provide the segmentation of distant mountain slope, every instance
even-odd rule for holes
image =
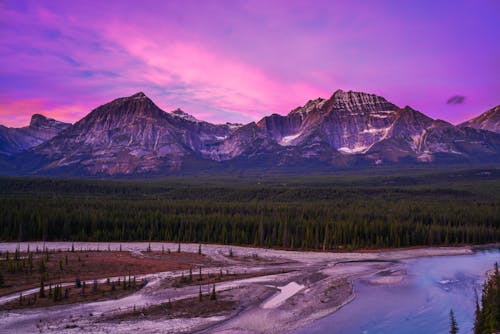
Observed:
[[[30,150],[14,156],[15,170],[20,173],[63,175],[92,175],[105,176],[159,174],[164,175],[183,172],[189,170],[197,174],[212,168],[235,171],[250,168],[285,168],[297,166],[311,171],[318,167],[327,168],[392,164],[464,163],[475,162],[500,162],[500,134],[466,126],[456,126],[441,120],[435,120],[408,106],[401,108],[379,96],[365,93],[338,90],[328,99],[311,100],[284,116],[275,114],[245,125],[223,124],[213,124],[199,120],[179,109],[168,113],[160,109],[143,92],[117,99],[95,109],[82,119],[62,132]]]
[[[11,156],[30,149],[52,138],[62,131],[69,127],[71,124],[51,119],[39,114],[34,114],[31,119],[30,125],[22,128],[11,128],[0,125],[0,155]]]
[[[459,160],[463,161],[497,159],[500,146],[499,135],[458,128],[447,122],[432,119],[410,107],[401,108],[376,95],[356,92],[346,92],[338,90],[328,100],[322,99],[310,100],[303,106],[295,109],[285,116],[274,114],[264,118],[257,123],[251,123],[239,129],[229,138],[213,147],[211,156],[221,161],[242,158],[250,159],[263,156],[270,151],[278,164],[299,163],[304,160],[315,160],[335,165],[342,165],[361,161],[378,164],[389,162],[430,162],[440,160]]]
[[[470,127],[478,129],[491,131],[493,132],[500,133],[500,105],[495,107],[476,117],[459,125],[461,127]]]
[[[180,169],[185,158],[196,157],[196,153],[209,144],[225,139],[233,131],[229,125],[215,125],[197,120],[179,110],[169,113],[164,112],[142,93],[138,93],[129,97],[120,98],[97,108],[62,134],[32,150],[34,154],[42,157],[48,162],[40,168],[40,172],[56,169],[77,169],[79,173],[97,175],[134,174],[168,172]]]

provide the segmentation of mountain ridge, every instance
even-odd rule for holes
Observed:
[[[418,164],[460,162],[498,162],[500,158],[500,134],[482,129],[469,121],[456,126],[445,121],[435,120],[408,106],[401,108],[378,95],[359,92],[337,90],[328,99],[318,98],[292,110],[286,115],[273,114],[245,125],[215,124],[199,120],[178,108],[168,113],[161,109],[142,92],[119,98],[98,107],[73,125],[67,125],[50,138],[27,149],[12,154],[16,170],[30,174],[57,174],[64,170],[77,175],[92,175],[115,176],[120,175],[173,174],[188,168],[224,168],[231,165],[237,168],[301,166],[325,166],[332,169],[357,165],[374,165],[408,163]],[[48,124],[43,118],[33,115],[30,126]],[[483,125],[492,111],[480,115]]]

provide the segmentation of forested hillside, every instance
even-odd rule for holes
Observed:
[[[480,301],[476,299],[476,308],[475,317],[474,334],[484,334],[497,333],[500,329],[500,275],[498,265],[498,263],[495,263],[494,271],[488,278],[484,284]]]
[[[496,169],[482,170],[440,171],[435,172],[406,171],[393,176],[327,176],[275,178],[177,179],[142,181],[113,181],[36,178],[0,178],[0,239],[5,240],[65,240],[98,241],[156,240],[250,245],[302,249],[349,249],[427,245],[446,245],[500,242],[500,171]]]

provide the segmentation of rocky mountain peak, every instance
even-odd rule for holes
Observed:
[[[499,161],[500,135],[490,131],[498,125],[500,105],[468,122],[461,128],[443,121],[435,120],[408,106],[401,108],[374,94],[336,90],[329,99],[315,98],[285,115],[274,114],[243,126],[239,124],[213,124],[199,120],[180,109],[165,112],[142,92],[116,99],[95,109],[74,125],[64,124],[37,114],[33,115],[30,126],[18,129],[0,128],[0,155],[15,155],[21,152],[23,168],[30,173],[51,173],[68,172],[89,175],[132,175],[148,173],[176,173],[186,168],[229,166],[253,167],[265,164],[269,166],[296,166],[303,163],[326,166],[339,166],[394,163],[416,163],[456,161]],[[31,166],[32,161],[39,161],[39,165]]]
[[[474,118],[459,125],[461,127],[468,127],[500,133],[500,105],[495,107]]]
[[[0,153],[8,156],[22,152],[30,149],[52,138],[64,130],[71,126],[71,124],[58,121],[44,116],[40,114],[33,114],[29,126],[18,128],[8,128],[0,125]]]
[[[28,126],[36,126],[39,124],[45,123],[47,120],[47,119],[44,115],[38,114],[33,114],[31,118],[30,125]]]
[[[143,92],[139,92],[137,93],[132,95],[128,98],[138,99],[147,98],[147,97]]]
[[[350,91],[346,92],[342,90],[338,90],[334,92],[329,101],[333,104],[333,108],[339,110],[346,110],[367,113],[365,112],[394,111],[400,109],[397,106],[387,101],[385,98],[372,94]]]
[[[35,130],[58,130],[63,129],[69,126],[70,124],[58,121],[54,119],[45,117],[44,115],[39,114],[36,114],[32,115],[30,123],[29,128]]]
[[[305,115],[316,109],[321,109],[325,103],[327,101],[323,98],[318,98],[313,100],[309,100],[304,106],[298,107],[294,109],[289,113],[290,115],[297,114],[301,114]]]
[[[185,112],[179,108],[176,109],[172,111],[171,110],[171,115],[175,117],[179,118],[192,122],[199,122],[199,120],[193,116]]]
[[[79,122],[89,123],[87,122],[105,124],[110,125],[111,123],[122,124],[126,124],[141,118],[162,118],[166,113],[153,103],[144,93],[140,92],[133,95],[116,99],[95,109]]]

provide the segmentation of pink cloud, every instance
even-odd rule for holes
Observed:
[[[255,65],[251,65],[228,55],[212,50],[201,44],[188,41],[170,41],[168,37],[163,40],[160,35],[149,34],[136,27],[130,27],[119,25],[110,25],[105,31],[105,36],[107,40],[120,46],[132,56],[141,61],[145,65],[135,69],[137,73],[136,77],[158,86],[166,86],[174,84],[182,84],[190,87],[189,92],[191,99],[205,101],[213,107],[231,112],[236,112],[249,119],[254,119],[273,112],[281,113],[303,103],[306,99],[325,94],[324,90],[307,83],[284,80],[269,75]],[[195,113],[202,113],[204,110],[196,110]]]
[[[25,110],[3,103],[4,110],[17,110],[25,115],[1,114],[0,124],[26,124],[33,112],[48,112],[77,120],[99,105],[115,98],[143,91],[166,111],[179,107],[201,119],[216,122],[234,121],[247,122],[275,112],[281,114],[318,96],[327,97],[338,88],[376,93],[401,106],[408,104],[432,116],[458,122],[498,104],[499,78],[494,70],[500,66],[495,1],[482,5],[428,1],[405,4],[383,1],[378,4],[319,0],[312,4],[302,1],[148,1],[147,5],[134,1],[121,0],[73,2],[60,1],[46,2],[19,0],[0,4],[0,14],[3,18],[0,42],[0,96],[23,101],[41,101],[39,105],[26,103]],[[450,107],[445,104],[446,99],[455,94],[467,95],[467,104]]]

